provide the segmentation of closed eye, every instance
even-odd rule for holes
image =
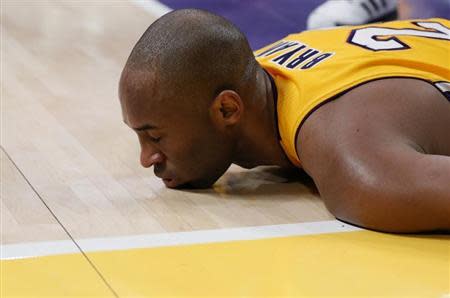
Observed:
[[[147,130],[146,132],[147,132],[146,134],[149,140],[154,143],[159,143],[161,139],[161,138],[159,135],[158,137],[154,136],[154,133],[151,133],[151,132]]]
[[[149,136],[150,141],[154,143],[159,143],[161,139],[161,137],[157,137],[157,138]]]

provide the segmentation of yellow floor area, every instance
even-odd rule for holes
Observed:
[[[114,297],[113,293],[82,254],[71,254],[69,255],[62,255],[20,259],[12,260],[1,260],[0,297]]]
[[[407,236],[384,234],[367,231],[351,232],[219,243],[189,245],[117,251],[86,253],[112,288],[121,297],[325,297],[424,297],[443,298],[450,293],[450,236]],[[27,259],[2,261],[2,297],[13,296],[109,296],[108,290],[93,270],[80,260],[81,255],[63,255]]]

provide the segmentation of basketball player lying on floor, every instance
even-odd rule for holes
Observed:
[[[327,207],[338,219],[371,229],[390,232],[418,232],[450,229],[450,69],[450,21],[442,19],[399,21],[370,25],[304,32],[290,35],[282,40],[253,53],[244,35],[233,25],[221,17],[199,10],[178,10],[165,15],[151,25],[136,44],[123,70],[119,86],[119,94],[125,123],[137,133],[141,148],[141,164],[145,167],[154,166],[154,172],[169,188],[195,187],[200,188],[209,187],[234,163],[245,168],[266,165],[303,168],[313,179]]]

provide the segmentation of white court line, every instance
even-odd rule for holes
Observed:
[[[35,242],[12,244],[0,245],[0,260],[4,260],[19,259],[35,257],[53,255],[68,254],[77,253],[81,253],[77,246],[70,240],[62,240],[58,241]]]
[[[153,15],[159,17],[171,11],[172,11],[172,9],[156,0],[130,0],[132,3],[139,7],[140,7],[149,12]]]
[[[362,229],[341,222],[336,220],[326,221],[264,226],[222,229],[182,232],[155,234],[149,234],[107,238],[96,238],[75,240],[84,252],[108,251],[171,246],[195,244],[215,243],[224,242],[246,240],[266,239],[293,236],[310,235],[357,231]],[[0,259],[3,260],[44,256],[61,254],[76,253],[80,252],[71,240],[61,241],[30,243],[12,244],[0,245],[1,252]]]

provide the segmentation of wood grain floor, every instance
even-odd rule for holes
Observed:
[[[300,173],[295,177],[272,168],[262,168],[249,171],[233,166],[210,191],[179,191],[166,189],[150,170],[141,168],[138,162],[139,152],[138,142],[133,132],[123,124],[117,94],[117,85],[121,69],[133,45],[151,22],[159,16],[127,1],[41,1],[2,1],[1,69],[2,73],[1,100],[1,165],[2,169],[1,190],[1,242],[6,243],[67,239],[69,235],[75,239],[222,228],[316,221],[333,219],[320,200],[311,181]]]

